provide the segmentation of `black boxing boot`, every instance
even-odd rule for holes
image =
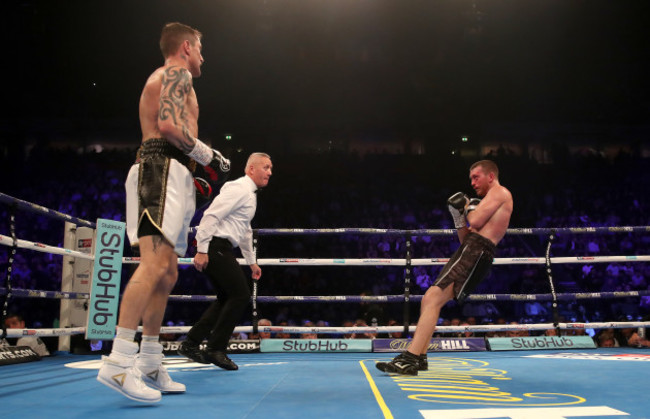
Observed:
[[[420,363],[418,355],[414,355],[407,351],[406,351],[396,356],[391,362],[380,362],[376,363],[376,366],[380,371],[388,373],[394,373],[406,375],[418,375],[418,371]]]
[[[427,354],[420,354],[418,357],[418,371],[424,371],[428,370],[428,363]]]

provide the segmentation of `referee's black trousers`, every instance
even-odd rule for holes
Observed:
[[[245,310],[250,302],[251,294],[249,282],[246,278],[242,269],[235,257],[230,242],[226,239],[214,237],[210,243],[208,251],[208,263],[204,271],[208,276],[211,283],[215,290],[217,298],[203,314],[199,321],[192,327],[188,334],[188,338],[191,342],[200,344],[207,336],[207,349],[213,351],[226,351],[227,345],[235,327],[240,321]]]

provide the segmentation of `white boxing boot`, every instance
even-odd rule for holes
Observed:
[[[162,345],[159,343],[146,342],[141,345],[141,352],[136,356],[135,365],[142,375],[142,379],[148,386],[156,389],[163,393],[182,393],[186,391],[186,385],[173,381],[169,375],[167,369],[163,366],[162,362],[164,358]]]
[[[97,380],[101,383],[131,399],[139,402],[148,403],[153,403],[161,400],[161,392],[146,386],[139,369],[134,366],[136,354],[138,350],[138,344],[117,338],[114,342],[113,349],[110,355],[102,357],[103,363],[98,373]]]

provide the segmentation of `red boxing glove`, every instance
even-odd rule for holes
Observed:
[[[230,160],[224,157],[219,151],[212,149],[213,155],[211,162],[203,167],[208,178],[207,180],[217,189],[226,182],[230,174],[231,166]]]
[[[213,191],[210,183],[204,179],[199,177],[194,177],[194,183],[196,190],[196,207],[197,209],[201,208],[211,200]]]

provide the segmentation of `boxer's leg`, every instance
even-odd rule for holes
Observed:
[[[123,337],[128,336],[132,339],[145,311],[152,294],[160,279],[165,267],[156,266],[156,256],[155,249],[160,253],[167,253],[163,249],[171,249],[169,245],[161,245],[159,236],[146,236],[140,238],[141,262],[131,278],[124,292],[120,307],[119,328],[123,331],[115,338],[111,354],[107,357],[103,357],[104,362],[98,373],[97,380],[131,399],[142,402],[158,402],[161,398],[160,391],[147,387],[142,378],[142,374],[135,366],[135,361],[138,350],[138,343]]]
[[[432,337],[442,308],[447,302],[453,298],[453,287],[449,286],[444,289],[442,289],[437,286],[432,286],[427,291],[423,297],[421,304],[421,312],[413,339],[408,349],[408,351],[415,355],[426,354],[430,341]]]
[[[159,263],[161,278],[153,288],[148,302],[145,308],[142,320],[143,328],[142,342],[140,346],[140,353],[136,356],[135,367],[141,372],[144,383],[153,388],[165,393],[181,393],[186,391],[185,385],[173,381],[163,364],[164,355],[162,354],[163,348],[159,341],[160,328],[163,318],[169,295],[175,284],[178,276],[177,263],[177,257],[168,243],[165,247],[160,248],[153,259],[155,263]],[[152,236],[154,242],[161,236]]]

